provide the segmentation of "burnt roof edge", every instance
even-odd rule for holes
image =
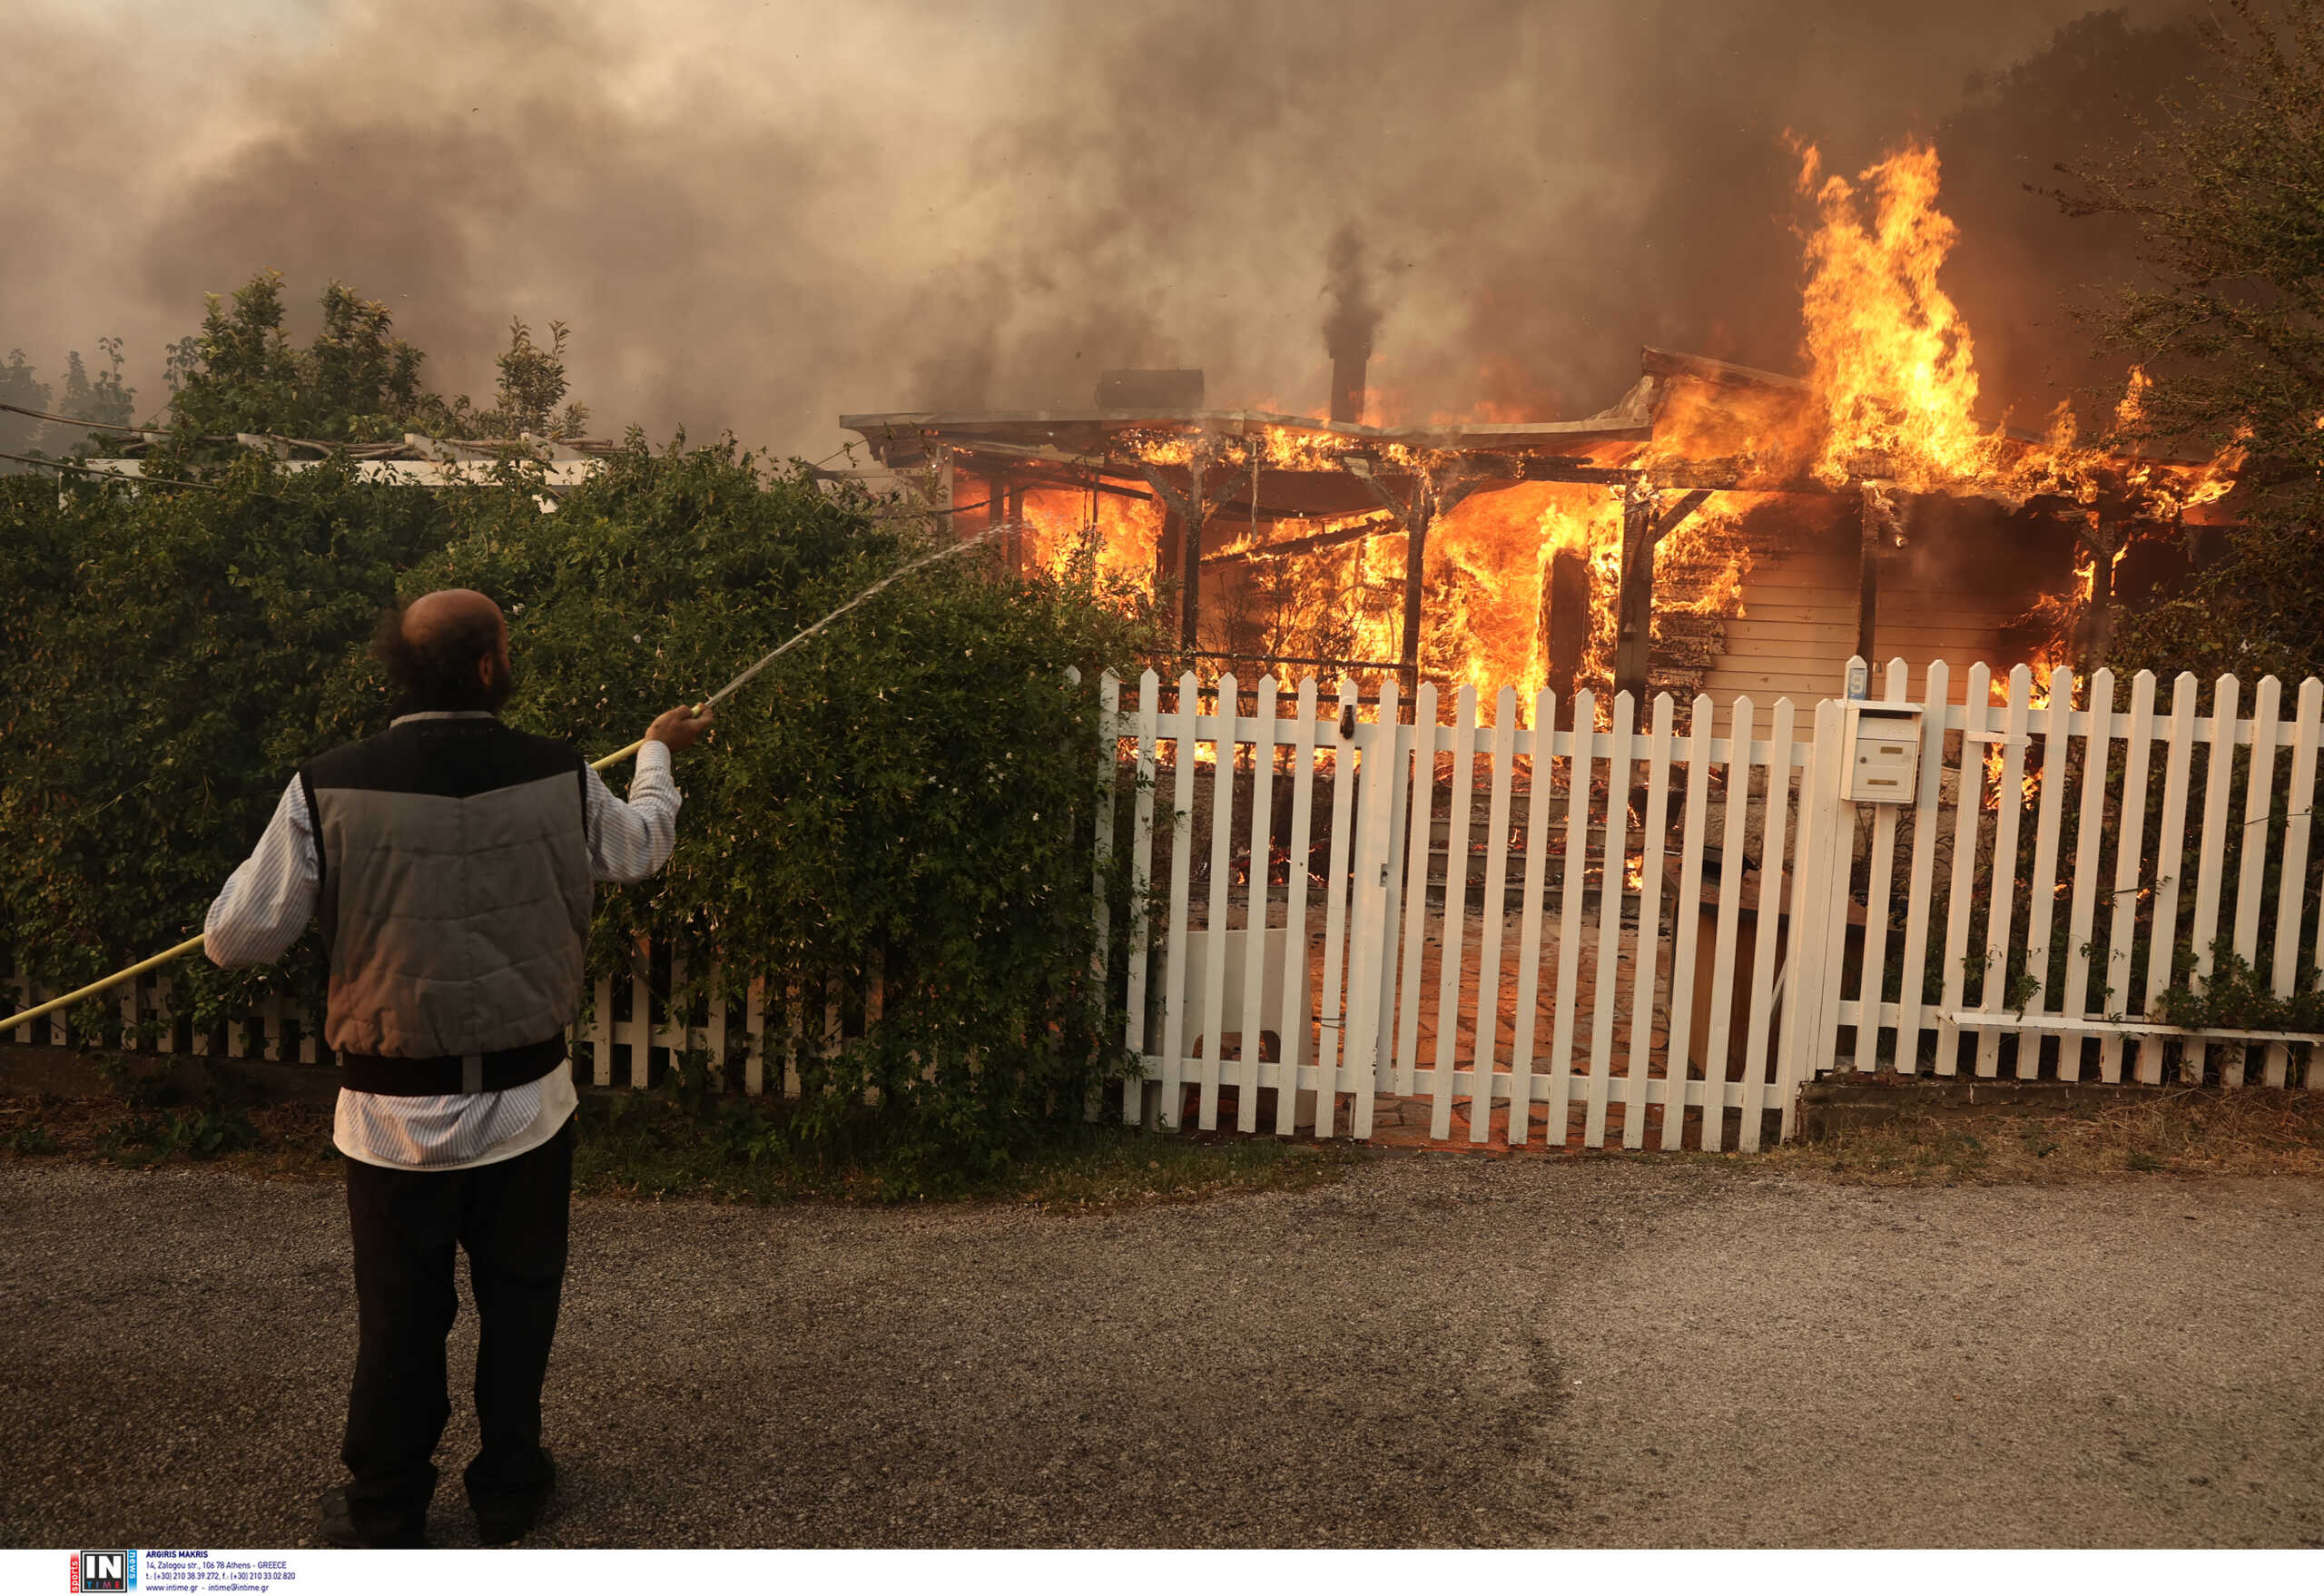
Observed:
[[[1601,437],[1608,441],[1642,441],[1650,437],[1650,423],[1626,419],[1609,426],[1610,412],[1580,420],[1502,423],[1467,422],[1447,426],[1384,428],[1320,420],[1312,417],[1246,410],[1132,411],[1089,409],[1046,411],[928,411],[842,414],[838,425],[868,437],[967,429],[1036,426],[1100,425],[1132,430],[1147,427],[1239,432],[1256,427],[1284,428],[1356,440],[1442,448],[1443,441],[1471,437],[1512,442],[1527,438]]]
[[[1648,375],[1668,378],[1681,377],[1725,386],[1765,388],[1806,392],[1810,385],[1803,379],[1701,356],[1643,346],[1640,350],[1640,369]]]

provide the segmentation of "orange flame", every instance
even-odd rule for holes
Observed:
[[[2065,402],[2053,411],[2038,442],[1977,422],[1979,387],[1972,333],[1938,278],[1958,231],[1937,204],[1941,164],[1935,148],[1915,141],[1860,172],[1856,182],[1823,175],[1815,148],[1803,149],[1799,190],[1813,198],[1821,220],[1805,251],[1810,277],[1803,299],[1814,414],[1824,433],[1810,470],[1835,488],[1856,478],[1888,478],[1915,491],[1979,491],[2015,503],[2040,493],[2091,502],[2108,478],[2146,500],[2142,512],[2155,519],[2220,497],[2230,488],[2242,452],[2230,448],[2202,468],[2157,461],[2126,465],[2113,448],[2081,443],[2077,417]],[[2135,441],[2143,430],[2149,377],[2134,367],[2114,412],[2109,446]]]
[[[1077,557],[1089,561],[1096,576],[1104,583],[1144,583],[1152,580],[1162,519],[1160,508],[1148,502],[1105,493],[1086,493],[1060,488],[1028,488],[1023,498],[1023,554],[1027,563],[1061,577],[1068,574]]]
[[[1870,195],[1835,174],[1811,189],[1823,222],[1807,246],[1809,281],[1803,299],[1811,377],[1830,429],[1813,474],[1835,487],[1856,476],[1891,477],[1915,489],[1984,478],[1994,471],[1995,438],[1974,422],[1978,389],[1971,334],[1936,276],[1958,234],[1954,223],[1935,207],[1940,167],[1935,148],[1915,142],[1859,174]],[[1811,147],[1803,159],[1801,191],[1815,185],[1819,164]]]

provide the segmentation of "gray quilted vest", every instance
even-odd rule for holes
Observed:
[[[340,1052],[411,1058],[482,1054],[557,1038],[578,1014],[594,886],[586,837],[586,765],[566,744],[517,732],[486,714],[407,716],[379,736],[331,751],[300,772],[321,864],[319,918],[330,948],[325,1040]]]

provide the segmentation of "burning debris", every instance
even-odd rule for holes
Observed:
[[[1256,664],[1368,670],[1569,695],[1579,686],[1721,696],[1834,692],[1845,658],[2001,653],[2095,665],[2104,655],[2118,569],[2134,545],[2176,533],[2231,488],[2239,460],[2171,461],[2141,454],[2138,372],[2103,434],[2086,444],[2064,405],[2035,433],[1980,422],[1974,340],[1938,277],[1956,232],[1938,205],[1937,153],[1916,143],[1848,180],[1824,173],[1815,149],[1803,149],[1799,187],[1818,218],[1806,246],[1804,379],[1648,348],[1638,384],[1613,407],[1576,421],[1446,420],[1419,428],[1364,425],[1366,369],[1381,319],[1359,235],[1344,228],[1328,250],[1324,344],[1334,365],[1328,418],[1128,403],[1164,376],[1198,392],[1199,373],[1108,373],[1100,407],[1088,411],[844,416],[889,467],[946,472],[954,501],[1025,526],[1009,557],[1177,587],[1182,651],[1213,671]]]

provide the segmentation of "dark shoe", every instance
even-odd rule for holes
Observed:
[[[354,1523],[344,1485],[326,1492],[318,1499],[319,1522],[317,1536],[324,1546],[340,1549],[413,1549],[426,1546],[423,1531],[418,1526],[406,1534],[379,1537],[367,1534]]]
[[[546,1515],[555,1487],[555,1460],[545,1447],[540,1455],[547,1477],[537,1490],[522,1496],[480,1502],[471,1499],[477,1516],[479,1544],[486,1546],[512,1545],[537,1527]]]

